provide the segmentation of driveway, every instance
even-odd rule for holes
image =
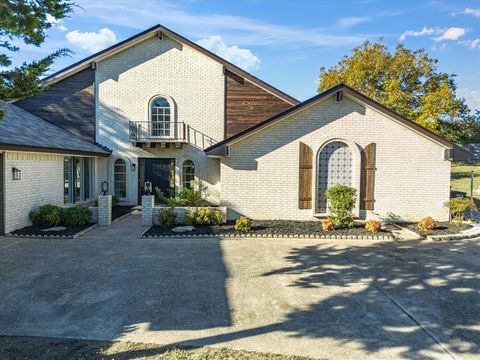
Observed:
[[[0,335],[20,335],[98,339],[117,339],[162,344],[206,345],[334,359],[386,358],[467,359],[480,358],[480,240],[450,242],[404,241],[400,242],[344,240],[276,239],[225,239],[208,238],[185,240],[136,239],[142,229],[135,215],[106,229],[98,229],[84,237],[68,240],[0,238]]]

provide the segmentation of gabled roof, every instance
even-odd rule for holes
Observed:
[[[110,152],[99,146],[84,140],[78,136],[74,135],[58,126],[32,114],[21,108],[12,104],[0,100],[0,106],[4,111],[4,115],[0,122],[0,150],[11,150],[41,152],[98,156],[109,156]]]
[[[209,57],[223,65],[228,70],[244,78],[271,93],[291,104],[296,105],[299,101],[280,90],[254,76],[242,69],[195,43],[163,26],[158,24],[142,32],[90,56],[59,71],[43,79],[48,86],[89,67],[94,63],[105,59],[151,37],[156,36],[160,33],[165,36],[187,45]]]
[[[392,110],[384,106],[372,99],[351,88],[344,84],[339,84],[311,98],[276,115],[248,128],[241,132],[211,146],[204,151],[209,155],[216,156],[221,156],[226,154],[225,147],[235,141],[239,141],[254,132],[286,118],[301,111],[307,107],[314,104],[331,95],[340,91],[373,108],[383,114],[398,121],[407,127],[444,146],[449,149],[457,148],[457,153],[461,148],[443,137],[406,118]]]

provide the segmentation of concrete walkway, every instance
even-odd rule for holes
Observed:
[[[299,239],[138,239],[144,229],[137,214],[106,228],[97,228],[83,237],[65,240],[0,238],[0,334],[101,339],[118,339],[166,345],[173,344],[208,345],[267,352],[293,354],[332,359],[454,359],[478,359],[480,346],[480,239],[460,242],[327,240]]]

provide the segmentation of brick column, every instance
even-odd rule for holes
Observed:
[[[148,226],[152,225],[153,221],[153,214],[154,200],[154,196],[150,195],[143,195],[142,198],[142,223],[143,225]]]
[[[111,225],[112,213],[112,195],[99,195],[98,198],[98,225],[101,226],[106,226]]]

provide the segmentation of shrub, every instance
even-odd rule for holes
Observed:
[[[203,185],[202,181],[197,181],[192,188],[182,187],[178,193],[171,197],[166,196],[160,189],[156,189],[157,195],[163,203],[164,202],[167,206],[174,207],[198,207],[203,206],[207,203],[204,197],[206,189],[206,186]]]
[[[160,226],[165,228],[174,226],[177,214],[175,212],[173,208],[167,208],[159,212],[158,218],[158,222]]]
[[[219,211],[205,208],[201,209],[192,210],[188,211],[185,216],[185,224],[204,225],[217,225],[221,224],[225,222],[225,216]]]
[[[381,222],[377,220],[368,220],[365,225],[365,229],[370,232],[375,233],[376,233],[381,230]]]
[[[251,229],[252,223],[251,219],[250,219],[246,217],[240,217],[235,221],[235,225],[234,226],[235,230],[245,233],[249,232]]]
[[[352,211],[355,205],[356,197],[356,189],[348,186],[342,185],[336,185],[327,189],[325,194],[329,202],[329,209],[332,213],[335,220],[336,226],[341,227],[353,227],[354,221]]]
[[[29,218],[33,225],[44,227],[52,227],[60,225],[62,218],[62,208],[52,205],[48,204],[40,207],[35,211],[31,211],[29,214]]]
[[[88,208],[84,207],[72,207],[64,209],[63,214],[62,224],[68,227],[79,226],[83,226],[89,224],[91,220],[92,213]]]
[[[335,229],[335,219],[332,217],[328,217],[322,220],[322,229],[325,231],[331,231]]]
[[[453,198],[444,204],[449,209],[452,220],[456,225],[461,225],[464,219],[465,212],[471,210],[476,210],[476,206],[470,199],[466,198]]]
[[[417,227],[421,230],[432,230],[436,228],[437,226],[437,224],[435,220],[431,217],[424,217],[417,225]]]

